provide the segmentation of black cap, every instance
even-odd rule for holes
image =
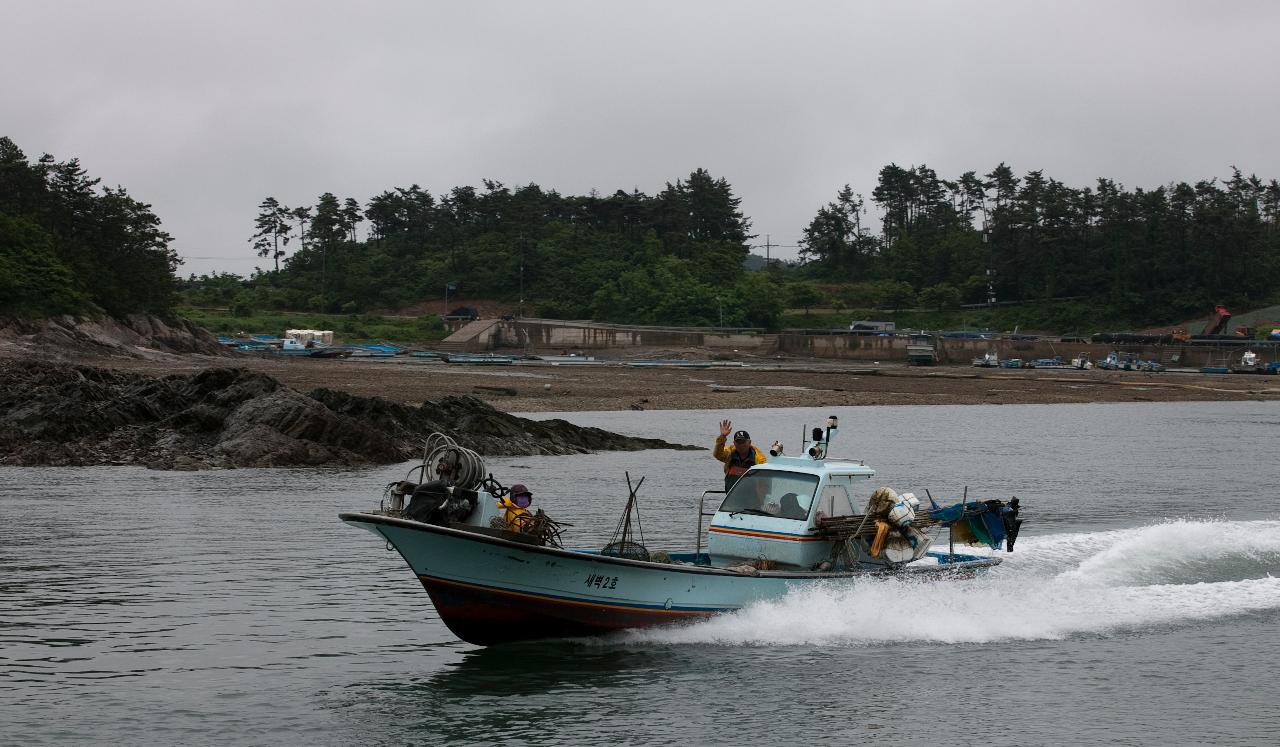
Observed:
[[[511,487],[510,492],[510,496],[527,495],[531,495],[531,491],[523,484],[516,484]]]
[[[751,440],[750,436],[748,432],[744,430],[740,430],[735,433],[733,438],[734,442],[742,442]]]

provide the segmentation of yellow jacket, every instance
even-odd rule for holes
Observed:
[[[724,471],[727,476],[731,470],[737,468],[739,470],[738,476],[753,464],[764,464],[767,460],[765,454],[759,449],[752,445],[752,454],[747,457],[739,459],[734,456],[737,452],[736,448],[726,446],[727,436],[717,436],[713,452],[713,456],[724,463]]]
[[[504,518],[510,530],[518,532],[523,531],[525,524],[530,513],[527,509],[519,507],[506,496],[498,500],[498,507],[504,509]]]

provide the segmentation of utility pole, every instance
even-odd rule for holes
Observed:
[[[781,245],[772,243],[770,234],[766,234],[766,241],[764,244],[750,245],[751,249],[763,247],[766,251],[765,258],[765,269],[768,269],[772,263],[772,249],[777,248],[796,248],[798,245]]]
[[[987,284],[987,304],[989,308],[995,306],[996,300],[994,282],[994,273],[992,268],[988,267],[985,272]],[[990,230],[984,223],[982,234],[982,240],[984,244],[989,244]]]

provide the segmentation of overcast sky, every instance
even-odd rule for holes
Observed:
[[[289,206],[310,205],[325,191],[362,201],[386,189],[416,183],[436,194],[489,177],[512,186],[532,182],[568,194],[636,188],[651,194],[700,166],[731,183],[760,240],[793,246],[815,211],[846,182],[869,197],[881,166],[927,164],[947,179],[1005,161],[1020,174],[1036,169],[1078,188],[1103,175],[1133,187],[1227,175],[1232,164],[1265,178],[1280,177],[1279,2],[907,2],[424,2],[245,2],[0,0],[0,128],[30,156],[79,157],[89,173],[153,205],[186,262],[180,273],[247,272],[262,264],[248,242],[258,203],[269,194]]]

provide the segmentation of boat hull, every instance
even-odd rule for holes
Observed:
[[[375,533],[401,554],[430,596],[443,623],[460,639],[480,646],[535,639],[597,635],[615,631],[695,621],[738,609],[762,599],[778,598],[799,587],[867,576],[865,572],[831,573],[766,571],[743,573],[700,565],[657,563],[602,556],[589,552],[536,546],[462,529],[437,526],[378,514],[341,513],[341,520]],[[978,568],[997,564],[997,559],[975,559],[932,567],[933,572],[954,576],[969,576]],[[905,572],[913,575],[926,570],[913,567]]]
[[[710,611],[648,609],[546,595],[521,593],[421,575],[419,579],[428,593],[444,624],[460,639],[478,645],[492,645],[522,640],[600,635],[621,630],[650,627],[706,618],[717,613]]]

